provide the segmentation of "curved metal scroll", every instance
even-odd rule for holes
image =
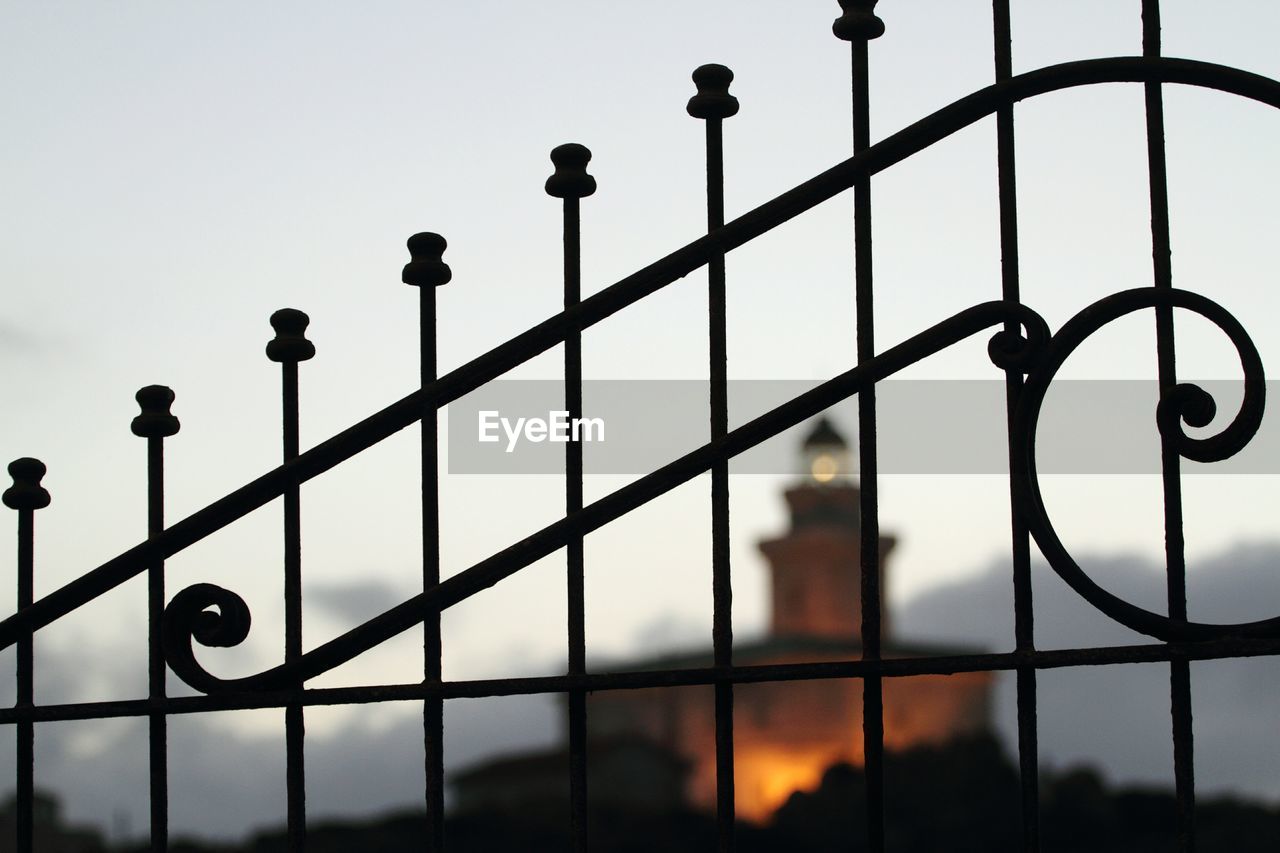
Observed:
[[[1019,335],[1002,330],[991,338],[988,349],[995,366],[1028,374],[1012,424],[1013,484],[1029,527],[1051,567],[1088,602],[1124,626],[1162,640],[1206,640],[1231,636],[1280,637],[1280,617],[1245,624],[1223,625],[1178,620],[1140,608],[1103,589],[1076,563],[1061,541],[1044,507],[1035,454],[1038,420],[1047,391],[1064,362],[1089,336],[1116,319],[1142,309],[1167,306],[1192,310],[1222,330],[1237,349],[1244,376],[1245,393],[1239,410],[1224,428],[1209,437],[1187,436],[1182,425],[1205,426],[1212,420],[1217,406],[1208,392],[1193,384],[1177,384],[1159,403],[1154,417],[1160,432],[1186,458],[1207,463],[1228,458],[1246,446],[1260,426],[1265,405],[1265,379],[1260,355],[1242,325],[1219,304],[1190,291],[1140,288],[1111,295],[1084,309],[1052,336],[1040,315],[1022,305],[994,302],[968,309],[728,434],[722,441],[710,443],[415,597],[302,656],[300,660],[245,678],[221,679],[205,670],[195,658],[193,644],[230,647],[246,639],[250,620],[247,606],[236,593],[210,584],[195,584],[176,595],[164,614],[165,655],[176,674],[194,688],[209,693],[240,689],[273,689],[296,685],[344,663],[436,613],[495,583],[557,549],[572,531],[589,532],[704,471],[719,457],[735,455],[916,362],[986,328],[1014,320],[1024,330]]]
[[[192,642],[224,646],[242,641],[247,633],[248,611],[242,599],[233,592],[208,584],[198,584],[178,594],[165,612],[164,640],[166,656],[175,672],[192,687],[207,693],[235,690],[262,690],[292,687],[350,660],[445,609],[494,584],[564,546],[571,536],[588,533],[707,471],[717,460],[734,456],[810,418],[907,367],[984,330],[1015,322],[1023,331],[1017,335],[1003,329],[994,335],[987,350],[1000,368],[1024,370],[1049,343],[1049,327],[1037,313],[1017,303],[989,302],[969,308],[751,421],[547,527],[294,660],[252,676],[223,680],[206,671],[194,658]]]
[[[1041,550],[1055,572],[1093,606],[1120,623],[1136,631],[1165,641],[1218,639],[1230,636],[1280,637],[1280,617],[1242,624],[1214,624],[1175,619],[1138,607],[1105,590],[1089,577],[1065,548],[1046,512],[1040,487],[1035,450],[1038,421],[1045,395],[1060,367],[1085,339],[1112,321],[1141,309],[1168,306],[1190,310],[1210,321],[1227,335],[1238,352],[1244,378],[1244,396],[1239,411],[1218,434],[1199,438],[1188,436],[1182,426],[1207,427],[1217,408],[1210,394],[1194,384],[1177,384],[1160,400],[1154,417],[1161,435],[1182,457],[1199,462],[1221,461],[1235,454],[1248,444],[1261,424],[1265,403],[1265,381],[1261,356],[1241,324],[1220,305],[1196,293],[1174,289],[1143,288],[1120,292],[1096,302],[1072,318],[1052,339],[1028,377],[1015,414],[1010,438],[1017,463],[1011,473],[1026,521]]]

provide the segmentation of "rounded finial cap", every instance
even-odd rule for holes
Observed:
[[[867,41],[880,37],[885,31],[885,26],[882,20],[873,13],[877,0],[838,0],[843,14],[833,22],[833,32],[839,39],[847,41]]]
[[[298,309],[284,308],[273,313],[269,320],[277,336],[266,345],[266,353],[269,359],[275,362],[287,362],[294,363],[311,359],[315,354],[314,344],[305,338],[305,331],[310,322],[308,315]]]
[[[697,93],[688,102],[687,111],[691,116],[701,119],[723,119],[737,114],[739,107],[738,99],[729,93],[728,88],[734,77],[733,73],[728,67],[718,64],[706,64],[697,68],[691,76],[697,88]]]
[[[0,498],[7,507],[17,510],[33,510],[47,507],[51,500],[49,492],[41,486],[40,482],[47,470],[45,465],[37,459],[26,457],[12,461],[8,467],[8,472],[13,479],[13,485],[4,491]]]
[[[549,195],[559,198],[582,198],[594,194],[597,187],[595,178],[587,173],[586,168],[592,156],[590,151],[586,146],[576,143],[566,143],[555,148],[550,152],[550,157],[555,167],[555,172],[546,181],[545,190]]]
[[[421,287],[442,286],[450,281],[452,277],[451,269],[442,259],[443,252],[447,247],[447,242],[441,235],[431,232],[421,232],[410,237],[407,242],[411,260],[402,270],[402,281],[408,285]]]
[[[132,432],[137,436],[147,438],[157,437],[162,438],[177,434],[180,428],[179,420],[170,412],[170,408],[175,399],[175,394],[170,388],[160,385],[150,385],[142,388],[136,393],[135,398],[142,412],[133,418],[131,425]]]

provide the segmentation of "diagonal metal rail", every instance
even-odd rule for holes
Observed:
[[[568,544],[573,538],[593,531],[711,469],[717,461],[737,455],[813,417],[899,371],[988,328],[1001,327],[1012,319],[1025,328],[1028,348],[1045,348],[1049,337],[1048,328],[1039,315],[1024,306],[997,301],[971,307],[846,372],[827,381],[622,488],[565,517],[501,551],[316,648],[297,659],[252,676],[226,680],[213,677],[195,661],[192,638],[205,609],[214,606],[236,627],[215,645],[235,645],[244,639],[248,631],[247,607],[233,592],[201,583],[176,595],[166,614],[165,645],[170,667],[188,684],[207,693],[229,690],[276,689],[318,676],[422,622],[429,614],[441,611],[493,585]]]
[[[1214,89],[1280,108],[1280,83],[1265,77],[1212,63],[1157,57],[1123,57],[1064,63],[1009,78],[964,97],[771,200],[500,345],[198,511],[17,612],[0,623],[0,649],[6,648],[144,571],[151,564],[175,554],[313,478],[420,420],[427,407],[442,407],[565,340],[575,330],[586,329],[751,240],[958,131],[1021,100],[1069,88],[1106,83],[1176,83]]]

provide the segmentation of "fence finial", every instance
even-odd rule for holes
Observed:
[[[12,476],[14,484],[3,492],[2,499],[4,504],[11,509],[20,510],[33,510],[45,508],[51,503],[50,493],[41,486],[40,482],[47,470],[45,465],[36,458],[24,457],[11,462],[8,467],[8,473]]]
[[[860,40],[867,41],[880,37],[885,31],[884,22],[873,13],[877,0],[838,0],[843,14],[833,22],[833,32],[840,40],[851,41]]]
[[[142,388],[136,393],[135,398],[142,412],[131,421],[131,431],[139,437],[150,438],[155,437],[160,438],[173,436],[178,433],[180,426],[179,420],[170,412],[170,408],[175,399],[175,394],[170,388],[160,385],[150,385]]]
[[[311,359],[315,354],[315,345],[304,336],[310,321],[308,315],[297,309],[284,308],[273,313],[270,318],[270,322],[277,336],[266,345],[266,353],[269,359],[275,362],[298,362]]]
[[[738,99],[729,93],[728,88],[735,76],[728,67],[718,64],[704,64],[693,71],[692,78],[697,88],[697,94],[690,98],[687,107],[688,114],[699,119],[724,119],[737,114],[739,107]]]
[[[585,171],[592,155],[588,148],[578,143],[566,143],[558,146],[551,151],[550,156],[556,170],[546,181],[545,190],[549,195],[559,198],[581,198],[592,195],[596,190],[596,180]]]
[[[447,247],[447,241],[441,235],[431,232],[421,232],[410,237],[406,243],[412,259],[402,270],[402,282],[416,287],[442,286],[452,279],[451,269],[442,259],[443,252]]]

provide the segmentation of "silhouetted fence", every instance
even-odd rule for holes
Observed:
[[[177,713],[280,707],[286,712],[288,830],[292,849],[305,846],[304,712],[307,706],[411,700],[423,702],[428,850],[443,849],[443,701],[448,698],[563,692],[568,697],[571,834],[575,850],[586,850],[586,694],[591,691],[706,684],[715,690],[719,849],[732,849],[734,814],[733,696],[735,684],[835,677],[862,679],[868,847],[883,850],[883,679],[971,671],[1015,671],[1023,848],[1038,850],[1037,672],[1050,668],[1158,661],[1170,664],[1172,740],[1181,849],[1194,850],[1194,786],[1189,661],[1280,653],[1280,617],[1233,626],[1187,620],[1180,483],[1180,460],[1216,461],[1246,446],[1263,418],[1264,382],[1261,359],[1242,325],[1218,303],[1171,285],[1162,91],[1170,83],[1211,88],[1280,108],[1280,83],[1232,68],[1161,56],[1158,0],[1145,0],[1142,56],[1072,62],[1013,76],[1008,0],[994,0],[995,82],[876,143],[869,136],[868,44],[885,30],[871,0],[844,0],[833,32],[852,46],[853,156],[728,223],[723,210],[722,123],[738,111],[729,69],[712,64],[698,68],[688,112],[706,124],[708,233],[584,300],[580,295],[579,206],[595,189],[586,148],[573,144],[556,147],[546,188],[564,207],[564,310],[450,373],[437,376],[435,288],[450,282],[443,237],[427,233],[412,236],[403,281],[420,289],[421,388],[304,453],[298,443],[297,370],[315,351],[304,335],[307,315],[286,308],[270,318],[277,334],[266,349],[283,373],[283,463],[176,524],[164,522],[164,440],[178,431],[169,388],[142,388],[132,430],[148,442],[149,538],[37,601],[33,599],[34,513],[49,504],[40,461],[24,458],[8,466],[14,481],[2,500],[18,513],[17,613],[0,623],[0,647],[17,649],[17,704],[0,712],[17,737],[18,849],[31,851],[35,725],[56,720],[144,717],[150,722],[152,848],[167,848],[166,718]],[[581,331],[704,266],[709,269],[710,442],[597,501],[583,500],[581,445],[567,443],[565,517],[442,582],[439,569],[437,410],[553,347],[564,344],[566,411],[581,418]],[[1008,653],[882,660],[876,433],[876,383],[973,336],[990,332],[990,358],[1006,378],[1016,649]],[[756,666],[733,665],[729,552],[728,459],[856,394],[859,405],[863,656],[855,660]],[[1155,314],[1160,396],[1155,418],[1161,436],[1168,579],[1168,614],[1150,612],[1116,597],[1090,579],[1059,540],[1042,500],[1035,456],[1037,419],[1048,389],[1064,360],[1094,332],[1122,316],[1149,309]],[[1153,285],[1114,293],[1081,311],[1055,333],[1019,296],[1014,106],[1020,100],[1064,89],[1119,81],[1144,84],[1154,265]],[[727,428],[724,254],[849,189],[853,189],[857,366],[735,429]],[[996,116],[1002,271],[1000,292],[887,350],[876,347],[871,237],[872,177],[987,116]],[[589,672],[584,655],[583,542],[585,536],[706,471],[711,477],[714,666],[702,669],[616,673]],[[301,635],[299,486],[419,420],[422,424],[422,592],[323,645],[304,651]],[[446,682],[441,675],[440,612],[562,548],[568,555],[568,667],[563,676]],[[237,593],[205,582],[185,587],[166,602],[164,560],[281,496],[284,500],[286,639],[283,663],[253,676],[224,680],[204,670],[192,646],[235,646],[248,636],[249,610]],[[141,573],[148,575],[149,695],[135,700],[39,705],[32,694],[34,633]],[[1030,561],[1032,539],[1058,574],[1098,610],[1157,641],[1146,645],[1041,651],[1034,645]],[[1227,335],[1239,355],[1246,391],[1229,424],[1209,437],[1191,437],[1183,429],[1213,420],[1214,400],[1199,387],[1176,381],[1173,309],[1197,313]],[[425,655],[421,682],[308,690],[306,682],[404,632],[422,629]],[[166,697],[165,665],[203,696]]]

